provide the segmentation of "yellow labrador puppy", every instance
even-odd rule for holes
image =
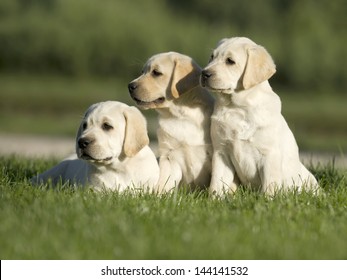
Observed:
[[[235,192],[238,183],[256,188],[261,186],[261,190],[267,194],[272,195],[279,189],[314,189],[318,186],[315,178],[304,166],[299,159],[298,147],[291,131],[281,113],[281,102],[279,96],[273,92],[268,80],[276,71],[274,62],[268,52],[261,46],[246,38],[237,38],[223,39],[213,52],[209,63],[202,72],[201,79],[202,86],[216,93],[217,99],[211,123],[211,132],[214,151],[213,158],[210,191],[215,194],[220,195],[227,191]]]
[[[74,157],[66,159],[56,166],[32,179],[33,183],[44,183],[51,180],[53,184],[68,182],[85,186],[90,185],[97,189],[104,188],[114,190],[122,191],[128,188],[139,189],[150,189],[156,186],[159,176],[159,167],[155,155],[149,147],[149,139],[147,133],[146,122],[144,117],[138,109],[119,102],[110,101],[93,104],[86,112],[78,131],[76,139],[76,151],[78,158]]]
[[[159,192],[168,191],[181,184],[185,185],[207,187],[210,181],[211,172],[212,146],[210,136],[210,119],[214,104],[214,99],[206,90],[200,87],[199,82],[201,69],[190,57],[174,52],[156,54],[148,60],[143,69],[141,76],[131,82],[128,87],[131,96],[138,106],[143,109],[155,109],[159,114],[159,126],[157,130],[159,149],[159,156],[160,176],[158,186]]]

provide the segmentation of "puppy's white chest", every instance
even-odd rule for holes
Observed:
[[[218,110],[213,114],[212,119],[212,128],[213,132],[217,135],[219,139],[228,140],[249,140],[255,132],[255,127],[256,127],[254,122],[247,113],[247,111],[241,109],[235,108],[225,110]]]
[[[258,181],[256,162],[260,155],[258,151],[257,146],[254,140],[257,132],[257,123],[253,120],[251,115],[245,110],[238,108],[220,108],[223,110],[216,110],[212,118],[212,127],[211,125],[214,148],[220,151],[231,160],[240,180],[242,183],[247,182],[257,183]]]
[[[159,121],[159,127],[157,131],[159,144],[162,148],[175,149],[180,148],[183,146],[197,146],[206,144],[204,138],[205,138],[204,131],[201,127],[197,127],[194,123],[184,120],[180,120],[178,121],[174,119],[167,120],[163,120]]]

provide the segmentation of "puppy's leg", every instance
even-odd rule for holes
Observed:
[[[160,158],[159,163],[160,172],[159,179],[157,186],[157,189],[159,193],[163,193],[168,192],[172,190],[179,185],[182,179],[182,171],[180,165],[175,161],[171,161],[167,158],[162,157],[164,158]]]
[[[212,164],[212,176],[209,191],[213,196],[222,196],[226,193],[233,193],[237,190],[237,185],[235,182],[235,172],[234,167],[230,161],[220,152],[217,151],[213,153]]]
[[[300,162],[300,171],[298,175],[298,179],[295,181],[299,182],[296,184],[302,188],[300,189],[304,189],[307,191],[311,191],[316,194],[320,193],[320,188],[318,183],[316,179],[310,171]]]
[[[282,164],[281,158],[280,154],[276,153],[270,153],[264,158],[262,167],[260,170],[261,188],[264,193],[270,196],[273,196],[279,189],[283,187],[283,183]]]

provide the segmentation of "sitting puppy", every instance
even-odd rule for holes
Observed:
[[[159,167],[154,154],[148,145],[149,139],[147,134],[146,121],[138,109],[134,107],[130,107],[120,102],[108,101],[92,105],[87,111],[82,121],[77,134],[76,141],[76,150],[78,158],[74,157],[66,159],[56,166],[31,180],[35,183],[44,183],[50,180],[54,184],[67,182],[84,186],[90,185],[97,189],[104,188],[114,190],[122,191],[128,188],[153,188],[157,183],[159,176]]]
[[[159,114],[159,125],[157,133],[159,148],[159,160],[160,174],[158,186],[158,192],[168,191],[181,184],[185,185],[206,187],[210,184],[212,152],[212,146],[210,136],[210,119],[214,104],[214,99],[208,92],[200,87],[199,80],[201,69],[190,57],[174,52],[156,54],[148,60],[143,69],[142,75],[130,83],[128,87],[131,96],[141,109],[155,109]]]
[[[217,98],[211,124],[211,132],[214,151],[212,165],[212,176],[210,188],[210,192],[220,195],[226,191],[235,191],[239,182],[246,186],[259,187],[267,194],[272,195],[279,189],[297,188],[299,190],[303,188],[314,189],[318,186],[315,178],[303,165],[299,159],[298,147],[291,131],[281,113],[281,100],[272,90],[268,82],[269,78],[276,72],[274,63],[267,51],[247,38],[222,39],[213,53],[209,63],[202,72],[201,79],[201,85],[216,93]]]

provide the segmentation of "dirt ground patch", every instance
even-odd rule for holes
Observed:
[[[50,157],[62,158],[74,153],[75,147],[74,138],[55,137],[28,135],[6,134],[0,134],[0,155],[11,155],[13,154],[28,157],[38,158],[45,157],[45,158]]]

